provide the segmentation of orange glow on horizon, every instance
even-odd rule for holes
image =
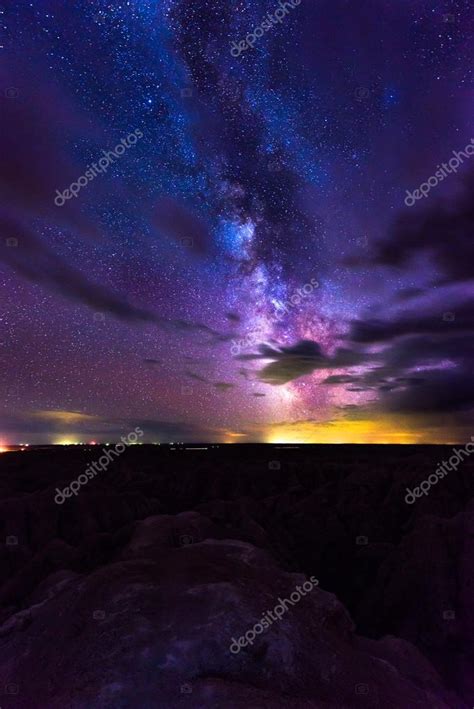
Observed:
[[[453,443],[450,431],[444,429],[424,427],[417,421],[387,416],[382,416],[378,419],[370,420],[343,420],[332,422],[319,422],[306,421],[284,424],[275,424],[267,433],[264,440],[268,443],[333,444],[426,444]]]
[[[77,423],[88,423],[92,424],[101,420],[98,416],[86,414],[79,412],[72,412],[64,410],[41,410],[33,412],[33,416],[46,420],[50,420],[65,425],[73,425]]]

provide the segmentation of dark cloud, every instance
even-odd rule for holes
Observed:
[[[442,312],[438,311],[430,313],[416,312],[400,315],[390,320],[381,320],[375,319],[352,321],[348,338],[354,342],[367,344],[381,342],[408,335],[437,334],[450,336],[452,332],[465,332],[474,331],[474,302],[470,300],[461,303],[452,308],[452,312]]]
[[[388,366],[399,372],[397,383],[399,385],[394,393],[381,399],[381,404],[389,410],[407,411],[431,411],[442,412],[443,408],[447,411],[464,411],[474,407],[474,390],[472,373],[474,366],[474,338],[471,332],[424,337],[415,336],[393,343],[385,353],[385,360]],[[424,367],[418,374],[419,367]]]
[[[119,295],[111,292],[103,286],[92,282],[82,273],[68,264],[54,252],[36,235],[17,220],[4,214],[0,218],[0,259],[25,278],[33,282],[42,284],[70,299],[84,303],[95,311],[107,312],[121,319],[133,322],[152,322],[165,324],[166,320],[158,317],[147,310],[135,307]],[[16,239],[17,245],[12,248],[6,241],[10,238]]]
[[[357,381],[357,377],[352,375],[333,375],[328,377],[321,381],[321,384],[334,385],[340,384],[351,383]]]
[[[452,293],[445,305],[439,297],[437,303],[421,301],[417,309],[395,315],[389,320],[366,319],[352,322],[348,338],[350,342],[360,345],[382,344],[386,348],[379,354],[383,365],[378,372],[366,372],[356,378],[357,386],[375,388],[379,398],[365,410],[378,410],[407,415],[414,414],[433,416],[453,415],[460,424],[465,416],[474,413],[474,387],[472,375],[474,360],[474,305],[472,299],[453,301]],[[405,212],[398,218],[386,241],[377,243],[372,260],[377,264],[405,269],[420,258],[432,265],[438,274],[437,286],[464,283],[473,277],[472,267],[474,252],[474,171],[464,177],[461,194],[449,201],[440,201]],[[409,288],[398,292],[397,302],[409,301],[427,293],[421,289]],[[379,374],[384,381],[376,381]]]
[[[230,389],[235,387],[235,385],[230,383],[222,382],[212,382],[207,378],[199,374],[186,370],[185,374],[188,378],[207,384],[212,384],[213,387],[222,392],[224,392]]]
[[[324,355],[319,344],[309,340],[303,340],[293,346],[276,348],[264,344],[260,345],[258,354],[239,355],[235,359],[246,360],[273,360],[273,362],[265,366],[258,374],[258,379],[263,382],[274,385],[280,385],[322,369],[335,369],[356,366],[376,359],[376,355],[359,352],[346,348],[339,348],[331,358]]]
[[[382,356],[388,369],[392,375],[407,376],[406,370],[428,365],[432,366],[444,361],[466,365],[474,360],[474,338],[471,332],[440,335],[424,336],[418,335],[404,338],[391,343],[389,347],[384,351]]]
[[[265,345],[260,345],[260,355],[252,357],[255,359],[272,359],[275,360],[259,372],[258,378],[264,382],[275,385],[280,385],[297,378],[312,373],[325,359],[320,347],[316,342],[306,340],[300,342],[292,347],[282,347],[277,350]],[[241,359],[245,358],[250,359],[250,356],[240,356]]]
[[[377,400],[365,407],[367,411],[385,411],[402,414],[413,414],[440,415],[444,412],[454,414],[474,413],[474,381],[472,374],[474,367],[474,338],[472,332],[449,332],[430,335],[413,335],[387,340],[387,347],[379,355],[382,366],[351,377],[353,386],[350,391],[373,390],[377,392]],[[399,323],[393,322],[394,332],[400,334]]]
[[[395,296],[395,300],[402,301],[410,300],[414,298],[418,297],[426,293],[426,291],[420,288],[405,288],[398,291]]]
[[[474,171],[470,171],[461,181],[462,191],[460,195],[448,202],[436,201],[431,205],[404,211],[396,221],[386,241],[380,242],[376,245],[373,261],[380,265],[403,268],[407,266],[411,260],[420,255],[431,259],[433,264],[440,274],[443,282],[458,282],[473,278],[472,264],[474,260],[474,240],[472,236],[474,229]]]
[[[469,411],[474,410],[474,382],[471,369],[458,368],[425,370],[423,381],[413,385],[400,388],[390,391],[381,399],[380,404],[385,411],[404,413],[443,413]]]
[[[374,390],[382,390],[386,387],[392,388],[398,386],[402,386],[402,384],[397,382],[395,378],[399,371],[398,369],[384,366],[371,369],[359,374],[343,375],[334,375],[329,377],[321,382],[323,384],[335,385],[342,384],[352,384],[346,390],[352,392],[358,392]]]
[[[377,409],[401,413],[442,413],[443,409],[447,412],[467,411],[474,408],[474,391],[472,373],[474,366],[474,338],[472,332],[449,332],[430,335],[413,335],[387,340],[387,348],[378,354],[383,365],[351,377],[351,383],[355,385],[349,391],[375,390],[379,395],[377,401],[374,405]],[[393,331],[400,335],[399,323],[393,322]]]
[[[209,382],[209,380],[201,375],[195,373],[188,370],[186,370],[185,373],[186,376],[191,379],[202,382],[207,383]]]
[[[222,382],[215,382],[214,385],[215,388],[222,392],[225,392],[235,387],[235,385],[230,383]]]
[[[236,313],[231,312],[226,314],[227,319],[233,323],[235,323],[236,324],[241,322],[241,317]]]
[[[398,377],[396,381],[402,384],[414,385],[415,386],[424,382],[424,378],[420,377]]]
[[[352,392],[373,391],[378,396],[375,400],[357,409],[357,414],[363,411],[372,415],[378,411],[409,415],[414,414],[430,416],[448,414],[460,419],[474,410],[474,387],[472,373],[474,362],[474,305],[472,299],[461,298],[452,291],[443,304],[442,298],[423,300],[401,312],[395,313],[391,319],[362,319],[351,322],[347,339],[351,346],[383,346],[376,352],[381,366],[355,375],[338,375],[328,378],[326,384],[348,383]],[[463,282],[472,276],[474,209],[474,174],[466,178],[463,194],[450,204],[436,204],[426,209],[403,215],[398,220],[388,240],[376,247],[375,262],[406,269],[411,259],[423,253],[431,258],[439,273],[443,283]],[[410,287],[399,292],[394,300],[411,305],[409,300],[427,295],[427,291]]]
[[[0,213],[0,260],[28,280],[45,286],[71,300],[81,302],[95,311],[107,313],[130,323],[152,323],[162,328],[181,332],[200,333],[211,336],[210,342],[229,341],[233,334],[226,335],[199,323],[194,323],[179,319],[175,320],[164,318],[149,310],[132,305],[127,299],[103,286],[93,282],[84,274],[67,263],[42,241],[39,237],[13,217]],[[8,240],[14,238],[16,246],[10,246]]]
[[[233,335],[225,335],[202,324],[165,318],[147,309],[132,305],[127,298],[92,280],[60,256],[47,244],[45,232],[54,227],[67,233],[75,242],[102,238],[95,219],[85,216],[79,199],[70,199],[60,208],[54,204],[57,189],[62,191],[84,174],[88,164],[72,158],[70,146],[79,143],[90,147],[98,157],[102,157],[100,145],[107,145],[104,131],[97,126],[92,127],[89,121],[65,93],[43,78],[40,88],[28,65],[16,63],[14,67],[3,65],[0,77],[4,78],[3,85],[8,86],[7,75],[22,77],[22,91],[16,100],[2,100],[1,122],[2,138],[2,157],[0,161],[0,195],[3,203],[0,209],[0,259],[21,276],[77,302],[130,323],[152,323],[162,328],[182,332],[208,334],[212,343],[230,340]],[[187,236],[193,240],[192,248],[199,252],[208,251],[209,234],[203,223],[188,210],[163,198],[160,214],[163,224],[167,223],[176,238]],[[105,190],[107,182],[98,175],[87,193],[88,208],[100,202],[101,190]],[[113,191],[120,196],[123,189],[116,180]]]

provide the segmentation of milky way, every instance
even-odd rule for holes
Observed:
[[[112,440],[141,424],[147,441],[197,441],[408,442],[469,440],[474,402],[473,357],[474,162],[467,151],[452,171],[411,207],[405,199],[474,138],[472,76],[474,12],[471,1],[303,0],[294,6],[269,0],[188,0],[62,3],[37,0],[6,9],[0,80],[1,123],[0,208],[0,443]],[[254,46],[232,52],[247,36]]]

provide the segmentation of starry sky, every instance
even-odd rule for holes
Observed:
[[[0,72],[0,444],[112,441],[141,425],[145,442],[461,442],[471,440],[474,404],[473,359],[474,160],[468,155],[411,207],[406,198],[474,138],[473,11],[472,0],[302,0],[274,22],[268,20],[281,6],[275,0],[37,0],[4,6]],[[93,168],[110,150],[116,155],[103,171]],[[250,34],[253,47],[232,52]]]

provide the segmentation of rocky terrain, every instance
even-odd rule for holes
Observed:
[[[469,709],[474,705],[474,456],[411,505],[404,503],[405,491],[428,477],[452,450],[444,447],[382,446],[311,446],[289,449],[266,446],[223,446],[202,451],[172,450],[168,447],[134,446],[61,505],[54,503],[55,488],[63,489],[101,454],[93,448],[70,447],[7,453],[0,456],[0,692],[1,708],[56,709],[187,708],[246,709],[444,708]],[[237,654],[230,651],[231,639],[240,637],[312,576],[320,582]]]

